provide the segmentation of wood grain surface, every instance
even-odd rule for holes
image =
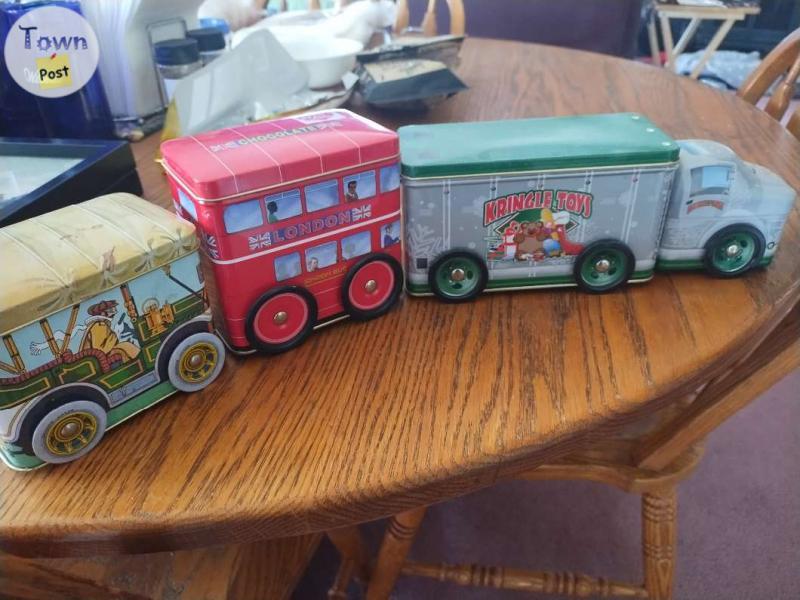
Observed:
[[[487,294],[471,304],[452,306],[429,299],[405,299],[387,316],[366,324],[344,322],[315,333],[304,346],[278,357],[229,358],[220,379],[203,393],[176,396],[110,433],[97,450],[74,464],[27,473],[0,473],[0,549],[23,555],[56,556],[153,551],[256,540],[318,531],[376,518],[464,494],[542,464],[660,408],[724,370],[778,324],[800,298],[800,216],[794,208],[772,267],[735,280],[712,280],[701,274],[658,274],[652,282],[607,295],[592,296],[564,290]],[[622,111],[641,111],[676,138],[710,138],[730,145],[742,158],[768,166],[800,190],[800,144],[769,117],[739,99],[653,67],[590,53],[511,42],[466,40],[459,74],[471,88],[425,114],[365,113],[386,125]],[[151,158],[158,142],[152,137],[135,146],[147,199],[169,206],[167,185]]]

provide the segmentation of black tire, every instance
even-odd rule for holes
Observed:
[[[488,282],[488,271],[484,259],[476,253],[469,250],[460,249],[446,252],[438,256],[431,265],[428,272],[428,280],[429,286],[435,296],[444,302],[455,303],[471,301],[483,292]],[[441,281],[443,275],[449,264],[458,264],[459,261],[464,261],[463,265],[471,265],[474,269],[471,273],[473,278],[470,282],[469,288],[463,292],[448,288]]]
[[[703,265],[708,274],[720,278],[732,278],[737,277],[751,270],[760,263],[765,251],[766,243],[764,236],[759,230],[749,224],[739,224],[725,227],[710,237],[704,248]],[[715,264],[714,254],[726,240],[736,234],[743,235],[750,238],[754,245],[752,256],[746,262],[732,270],[724,270]]]
[[[367,255],[357,262],[347,273],[342,290],[342,303],[348,315],[355,320],[364,321],[379,317],[388,312],[398,301],[402,292],[404,281],[402,268],[399,262],[392,256],[380,253],[375,253]],[[386,263],[391,269],[394,276],[394,283],[390,294],[385,301],[375,308],[367,310],[356,307],[351,300],[349,292],[352,281],[362,268],[369,264],[379,261]]]
[[[612,239],[602,239],[591,243],[578,255],[573,267],[573,275],[577,285],[583,291],[596,294],[609,292],[625,285],[633,274],[635,267],[635,258],[629,247],[621,241]],[[612,268],[619,269],[613,273],[609,272],[613,277],[604,274],[595,281],[587,275],[587,271],[592,269],[591,264],[602,259],[610,260]]]
[[[245,327],[245,334],[251,347],[266,354],[278,354],[296,347],[302,343],[309,336],[317,322],[318,307],[313,295],[307,290],[298,286],[286,286],[272,289],[258,298],[247,313]],[[268,343],[262,340],[256,333],[255,320],[259,310],[265,303],[274,297],[285,293],[293,293],[302,297],[305,301],[309,312],[306,324],[299,333],[287,341],[280,343]]]
[[[16,443],[28,454],[33,454],[32,438],[35,429],[41,420],[48,414],[59,407],[76,400],[89,400],[99,405],[106,413],[110,408],[106,397],[97,388],[78,384],[60,388],[54,390],[39,401],[27,414],[22,422]]]

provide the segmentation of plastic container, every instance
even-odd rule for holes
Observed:
[[[200,28],[215,27],[221,30],[225,39],[226,44],[226,48],[230,49],[232,44],[232,33],[229,25],[226,20],[219,18],[199,18],[198,20]]]
[[[197,40],[190,38],[182,38],[157,42],[154,46],[154,56],[157,68],[162,79],[167,100],[171,100],[175,87],[180,80],[201,68],[203,64],[201,58]]]
[[[187,31],[187,37],[197,41],[202,64],[206,65],[223,54],[227,47],[225,36],[223,30],[217,27],[205,27]]]

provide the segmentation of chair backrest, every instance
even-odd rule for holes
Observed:
[[[800,27],[790,34],[764,58],[760,65],[754,70],[738,91],[737,94],[746,101],[755,105],[773,84],[780,79],[765,107],[765,112],[777,120],[781,120],[784,116],[795,92],[797,82],[800,75]],[[787,129],[800,140],[800,107],[792,115],[787,124]]]
[[[465,18],[463,0],[446,0],[450,16],[450,34],[463,35],[465,32]],[[436,12],[436,0],[428,0],[427,8],[421,24],[421,28],[424,35],[429,36],[433,36],[437,34]],[[394,28],[395,33],[401,34],[409,28],[409,9],[407,0],[397,0],[397,16]]]

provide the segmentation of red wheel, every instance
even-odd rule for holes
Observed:
[[[402,288],[402,269],[393,257],[385,255],[372,255],[363,260],[353,267],[346,278],[345,285],[344,304],[347,311],[352,317],[360,319],[370,319],[381,315],[388,311],[397,300]]]
[[[251,345],[260,350],[271,353],[281,352],[296,346],[304,340],[313,328],[316,318],[316,304],[308,292],[299,288],[289,288],[266,293],[252,308],[246,324],[246,332]]]

